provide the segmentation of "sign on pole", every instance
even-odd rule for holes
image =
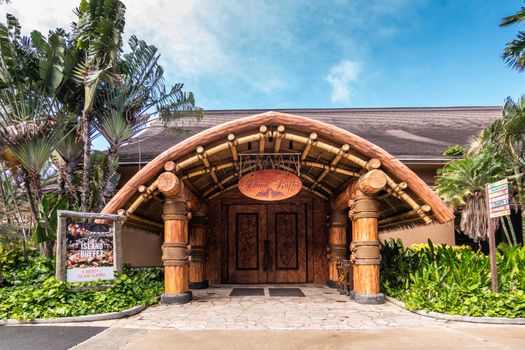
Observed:
[[[83,282],[101,280],[114,280],[114,273],[122,273],[121,246],[121,226],[125,216],[107,214],[89,213],[82,213],[58,210],[56,269],[56,278],[63,281],[72,282]],[[99,223],[89,223],[81,222],[85,219],[99,219],[112,221],[111,225]]]
[[[495,218],[510,215],[510,202],[508,184],[508,180],[504,179],[487,185],[487,195],[489,206],[489,214],[490,218]]]
[[[487,207],[489,215],[488,220],[489,256],[490,254],[491,276],[491,283],[493,292],[497,293],[499,289],[497,271],[496,256],[495,228],[492,219],[504,216],[510,215],[510,203],[508,183],[507,178],[493,183],[486,184],[485,191]]]

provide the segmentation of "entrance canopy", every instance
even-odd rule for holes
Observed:
[[[159,220],[160,206],[150,198],[162,199],[158,189],[157,176],[166,171],[173,172],[184,184],[187,190],[204,202],[236,187],[240,176],[258,169],[264,161],[267,169],[277,158],[279,168],[298,174],[302,181],[304,190],[309,191],[326,200],[331,200],[332,206],[336,206],[341,199],[347,199],[340,194],[367,172],[378,170],[385,174],[387,185],[377,197],[380,201],[379,228],[387,228],[402,224],[413,223],[418,224],[435,222],[444,223],[453,219],[453,213],[419,177],[401,162],[381,148],[356,135],[326,123],[294,115],[275,112],[267,112],[246,117],[218,125],[194,135],[164,151],[133,176],[104,208],[103,213],[115,213],[120,210],[132,220]]]

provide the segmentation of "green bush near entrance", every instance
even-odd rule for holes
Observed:
[[[381,278],[382,287],[385,294],[396,298],[404,302],[406,307],[411,310],[424,310],[456,315],[475,316],[508,317],[512,318],[525,317],[525,247],[498,246],[497,261],[500,292],[496,293],[491,292],[490,258],[481,252],[477,252],[466,246],[457,246],[435,245],[431,243],[405,248],[400,241],[390,240],[382,247]]]
[[[100,287],[101,282],[79,283],[68,283],[56,280],[54,276],[54,262],[38,256],[33,252],[29,252],[25,257],[20,250],[13,250],[1,256],[0,261],[3,265],[5,278],[9,283],[0,288],[0,319],[13,319],[28,320],[38,318],[50,318],[88,315],[121,311],[136,306],[156,303],[163,290],[162,272],[157,268],[134,270],[126,267],[123,274],[113,281],[103,281],[109,287],[104,290],[95,290],[96,285]]]

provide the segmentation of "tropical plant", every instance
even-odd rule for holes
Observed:
[[[158,116],[162,119],[164,123],[168,123],[175,118],[188,117],[200,118],[202,111],[196,107],[192,92],[186,94],[183,90],[183,84],[176,84],[169,88],[165,87],[164,70],[159,63],[160,55],[156,47],[136,38],[132,35],[129,41],[130,52],[124,55],[120,63],[120,72],[117,79],[109,83],[102,84],[97,103],[98,108],[94,111],[94,125],[97,130],[109,143],[107,166],[102,194],[106,200],[114,194],[115,186],[111,185],[114,171],[114,165],[117,160],[119,147],[139,132],[145,128],[150,120]]]
[[[506,63],[511,67],[519,71],[525,70],[525,31],[518,31],[517,38],[507,43],[502,56]],[[512,15],[503,18],[499,26],[505,27],[516,24],[522,24],[525,20],[525,7],[522,7],[519,11]]]
[[[0,69],[0,129],[2,153],[12,155],[13,162],[20,166],[34,222],[40,221],[39,205],[42,201],[41,173],[63,136],[67,131],[63,129],[70,117],[64,110],[54,94],[57,88],[61,85],[63,77],[64,50],[65,46],[64,39],[59,32],[51,32],[47,38],[37,31],[33,31],[30,38],[22,37],[20,25],[15,17],[7,14],[7,25],[0,24],[0,48],[1,52]],[[48,243],[45,251],[49,257],[52,253],[52,244]]]
[[[520,268],[525,265],[525,247],[513,247],[503,244],[498,245],[497,264],[500,293],[491,292],[490,258],[480,251],[475,252],[468,246],[457,246],[435,245],[431,243],[405,249],[400,241],[390,241],[385,243],[382,248],[381,275],[381,283],[384,292],[405,302],[406,307],[412,310],[424,310],[471,316],[519,317],[525,317],[525,270]]]
[[[451,207],[455,208],[462,207],[460,228],[467,235],[475,241],[478,242],[487,238],[488,226],[488,215],[485,194],[485,184],[498,180],[506,175],[510,166],[508,160],[492,148],[487,147],[481,152],[477,154],[468,156],[464,159],[454,160],[446,164],[445,167],[439,170],[436,180],[436,188],[438,193]]]
[[[83,50],[83,56],[74,70],[74,77],[84,88],[84,101],[81,122],[79,126],[79,131],[83,144],[83,165],[81,203],[82,210],[87,212],[90,201],[91,149],[92,115],[94,103],[100,81],[110,82],[118,71],[118,59],[122,45],[122,37],[125,21],[125,6],[120,0],[81,0],[79,8],[77,9],[78,21],[75,27],[75,36],[77,43],[77,47]]]

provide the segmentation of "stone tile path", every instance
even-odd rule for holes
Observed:
[[[182,305],[154,305],[136,316],[112,322],[111,327],[148,329],[209,330],[330,330],[372,329],[399,327],[406,328],[439,326],[445,322],[413,314],[389,303],[381,305],[363,305],[353,302],[349,298],[326,286],[310,285],[271,285],[271,287],[300,287],[306,297],[270,297],[268,291],[269,286],[265,286],[265,296],[231,297],[229,295],[233,287],[249,287],[231,285],[215,286],[205,290],[194,290],[194,300],[190,303]]]

